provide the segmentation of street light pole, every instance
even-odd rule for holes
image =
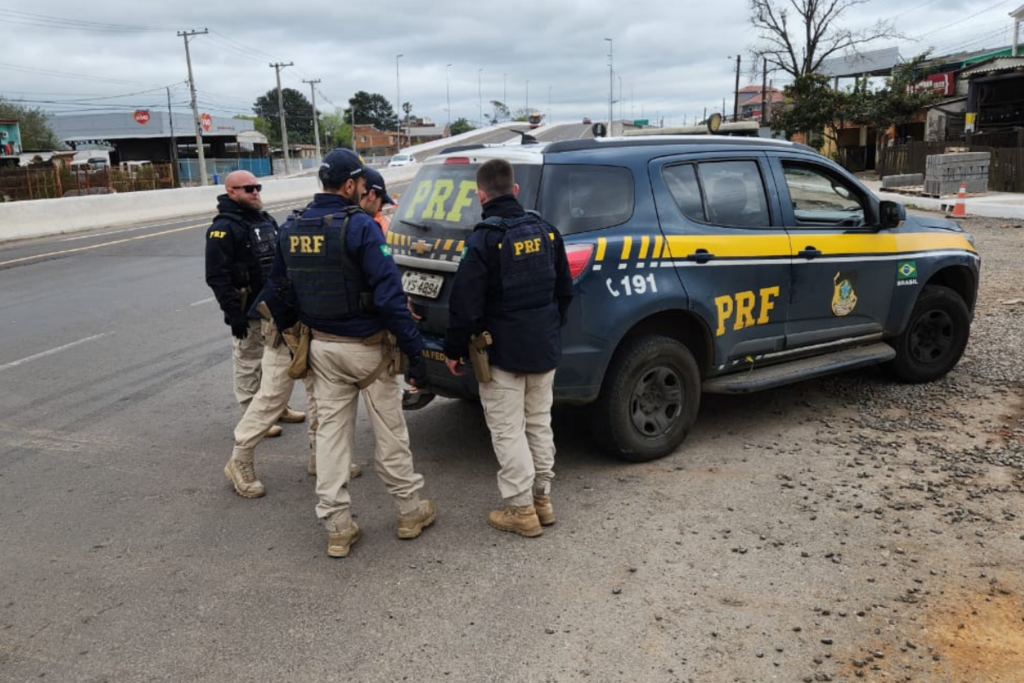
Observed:
[[[526,81],[525,98],[525,109],[528,117],[530,113],[529,102],[529,82],[528,78]]]
[[[620,105],[619,110],[621,120],[623,117],[623,109],[622,86],[622,79],[620,74],[618,77],[619,93],[619,97],[618,101]]]
[[[503,76],[503,103],[507,109],[508,104],[507,97],[507,72]]]
[[[609,44],[609,89],[608,120],[609,120],[607,133],[608,137],[612,135],[613,117],[613,103],[614,91],[613,84],[614,80],[613,57],[613,38],[604,38]]]
[[[733,120],[734,122],[738,121],[738,111],[739,89],[741,62],[741,55],[737,54],[735,59],[736,59],[735,87],[734,94],[734,105]]]
[[[318,116],[316,108],[315,91],[315,85],[322,81],[319,79],[305,80],[304,78],[302,82],[310,84],[311,88],[311,97],[315,145],[315,153],[318,160],[321,159],[321,151],[318,124]]]
[[[401,112],[400,83],[400,72],[399,61],[405,54],[398,54],[396,57],[396,113],[397,117],[396,144],[396,152],[401,151],[401,116],[399,112]]]
[[[446,65],[446,90],[447,110],[448,134],[450,135],[451,116],[450,103],[450,71],[453,64],[450,63]]]
[[[483,126],[482,103],[482,74],[483,68],[478,68],[478,120],[481,127]]]

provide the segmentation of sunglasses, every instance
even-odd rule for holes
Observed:
[[[230,189],[236,190],[240,189],[244,191],[245,193],[250,194],[261,192],[262,188],[262,184],[247,184],[249,185],[236,186]]]

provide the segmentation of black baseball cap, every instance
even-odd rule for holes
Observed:
[[[372,189],[376,192],[378,196],[382,198],[384,204],[395,204],[395,202],[388,194],[383,176],[376,170],[366,166],[364,173],[366,180],[366,190]]]
[[[366,169],[360,157],[351,150],[344,148],[337,148],[328,153],[325,157],[318,173],[321,182],[341,187],[349,178],[354,179],[365,173]]]

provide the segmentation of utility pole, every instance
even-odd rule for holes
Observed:
[[[482,128],[483,125],[482,104],[482,74],[483,68],[478,68],[478,108],[479,124]]]
[[[740,79],[741,55],[737,54],[736,59],[735,90],[734,88],[734,106],[733,121],[737,123],[738,119],[739,82]]]
[[[193,112],[197,151],[198,155],[198,163],[200,168],[201,186],[208,186],[208,181],[205,163],[205,158],[200,117],[198,110],[196,92],[191,64],[189,46],[189,38],[198,35],[204,35],[208,33],[208,28],[201,31],[178,31],[177,36],[183,37],[184,41],[191,98],[191,105]]]
[[[767,60],[765,56],[763,64],[762,83],[762,98],[761,121],[762,126],[767,126],[767,109],[769,105],[769,96],[767,90]]]
[[[450,137],[451,133],[450,131],[451,121],[450,96],[450,71],[453,64],[450,63],[446,65],[446,91],[447,113],[447,133]]]
[[[171,102],[170,87],[165,88],[167,93],[168,110],[170,133],[170,152],[172,167],[172,181],[175,186],[180,186],[178,167],[177,144],[174,132],[173,117],[173,113],[171,107]]]
[[[303,79],[303,82],[311,85],[311,97],[313,120],[315,147],[315,152],[317,159],[321,159],[321,151],[318,124],[318,114],[316,109],[315,96],[315,85],[322,81],[319,79],[307,80]]]
[[[526,80],[525,95],[525,109],[528,117],[531,112],[529,105],[529,79]]]
[[[289,171],[289,154],[287,133],[286,126],[286,120],[280,76],[281,69],[293,65],[292,61],[288,63],[274,63],[270,64],[271,69],[275,67],[277,83],[277,96],[279,108],[279,115],[282,138],[282,146],[284,166],[284,173],[287,175]]]
[[[397,120],[396,153],[401,151],[401,115],[400,78],[400,60],[405,54],[401,53],[396,56],[396,116]]]
[[[507,109],[508,104],[507,97],[507,72],[503,76],[503,103]]]
[[[608,117],[609,123],[607,133],[609,137],[613,135],[612,129],[613,125],[613,109],[614,87],[613,51],[613,38],[604,38],[609,44],[609,84]]]

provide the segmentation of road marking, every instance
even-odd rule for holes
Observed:
[[[209,222],[205,222],[174,229],[143,235],[105,242],[98,244],[35,255],[0,262],[0,267],[23,262],[49,258],[74,253],[81,252],[124,243],[175,233],[200,227],[208,226]]]
[[[99,339],[108,335],[108,333],[103,333],[95,335],[52,349],[5,364],[0,366],[0,371],[15,367],[34,360],[55,354],[82,344]]]
[[[215,301],[215,297],[208,297],[210,298],[203,299],[189,304],[189,306],[197,306],[201,305]]]

